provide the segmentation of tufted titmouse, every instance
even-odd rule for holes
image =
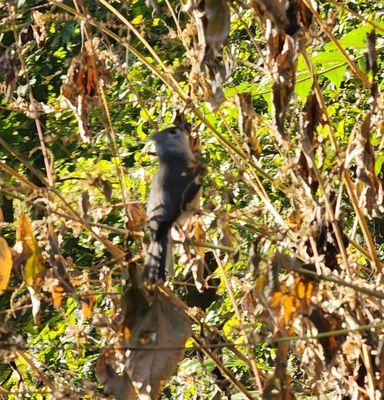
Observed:
[[[144,280],[154,283],[158,280],[165,280],[165,270],[172,262],[172,240],[170,236],[172,225],[176,222],[180,224],[193,213],[193,210],[198,208],[199,199],[201,191],[201,184],[204,168],[190,148],[186,126],[184,124],[168,128],[151,136],[151,140],[155,143],[156,153],[159,160],[158,169],[153,179],[147,206],[148,223],[151,234],[151,240],[145,262]]]

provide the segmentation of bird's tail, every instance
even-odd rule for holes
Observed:
[[[170,262],[171,256],[171,248],[169,239],[168,235],[164,235],[158,240],[152,240],[149,246],[147,256],[145,262],[145,266],[143,278],[152,284],[159,280],[165,280],[165,272],[166,268]]]

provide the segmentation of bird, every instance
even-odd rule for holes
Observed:
[[[172,241],[170,233],[172,226],[176,223],[181,226],[199,207],[199,201],[202,189],[202,180],[205,168],[198,155],[191,149],[188,137],[188,129],[185,123],[162,130],[154,134],[150,138],[155,145],[156,152],[159,162],[157,171],[153,178],[147,204],[148,227],[151,235],[151,239],[145,260],[143,277],[146,282],[153,284],[160,280],[165,281],[167,267],[172,266]]]

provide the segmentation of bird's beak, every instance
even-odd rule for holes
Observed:
[[[146,154],[155,156],[156,155],[156,151],[155,144],[153,139],[153,135],[149,136],[148,140],[143,149],[143,152]]]

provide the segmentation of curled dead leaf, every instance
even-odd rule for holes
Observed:
[[[95,305],[96,301],[94,295],[89,293],[83,293],[82,296],[82,312],[85,319],[89,319],[91,317],[93,309]]]
[[[374,150],[371,141],[371,114],[369,112],[356,136],[355,145],[352,152],[355,156],[357,169],[356,173],[359,180],[358,185],[358,189],[360,196],[362,206],[370,216],[375,215],[375,210],[379,207],[377,200],[378,200],[379,184],[375,171],[375,159]]]
[[[59,285],[55,285],[51,287],[51,293],[53,301],[53,304],[55,308],[59,308],[60,307],[65,294],[65,290],[63,286]]]
[[[6,289],[8,285],[11,273],[13,263],[11,250],[8,245],[4,238],[0,238],[0,293]]]
[[[256,156],[261,154],[262,150],[256,136],[256,129],[258,118],[254,109],[252,101],[252,95],[251,91],[246,93],[238,93],[236,97],[236,101],[238,105],[239,111],[238,122],[240,134],[244,136],[245,140],[246,149],[248,154]]]
[[[97,373],[100,380],[106,385],[106,389],[111,393],[126,393],[117,398],[124,400],[133,398],[135,391],[138,398],[154,400],[158,398],[160,391],[176,368],[184,353],[185,342],[191,336],[191,323],[189,318],[174,298],[155,288],[151,304],[146,303],[145,307],[140,308],[140,312],[136,312],[130,321],[128,341],[122,341],[120,345],[130,351],[124,352],[117,345],[116,348],[108,347],[97,360]],[[147,297],[144,289],[134,288],[139,291],[142,298]]]
[[[192,92],[202,89],[204,99],[213,110],[217,109],[225,99],[224,92],[222,86],[229,74],[229,61],[231,57],[225,52],[225,56],[228,65],[223,64],[221,58],[221,49],[228,37],[230,29],[230,11],[229,6],[226,0],[211,0],[207,1],[195,0],[190,0],[182,9],[191,13],[192,19],[192,23],[185,32],[184,37],[191,33],[194,36],[193,47],[188,53],[192,67],[189,80],[191,85]],[[188,40],[185,42],[192,42]]]
[[[90,143],[90,135],[87,123],[90,108],[99,102],[99,89],[112,81],[111,75],[107,65],[105,56],[98,49],[99,43],[99,39],[95,38],[86,42],[82,51],[78,56],[74,58],[68,71],[66,81],[61,88],[61,93],[67,101],[68,105],[74,113],[79,125],[80,135],[85,143]]]
[[[143,204],[138,202],[136,203],[130,203],[126,205],[128,212],[128,218],[126,224],[126,228],[131,232],[135,233],[140,232],[144,229],[146,222],[147,217],[145,208]]]
[[[0,54],[0,74],[4,79],[4,85],[2,88],[0,85],[0,93],[4,94],[7,102],[11,101],[12,94],[16,87],[16,77],[17,73],[15,65],[16,61],[16,53],[15,48],[9,47],[6,51]]]

